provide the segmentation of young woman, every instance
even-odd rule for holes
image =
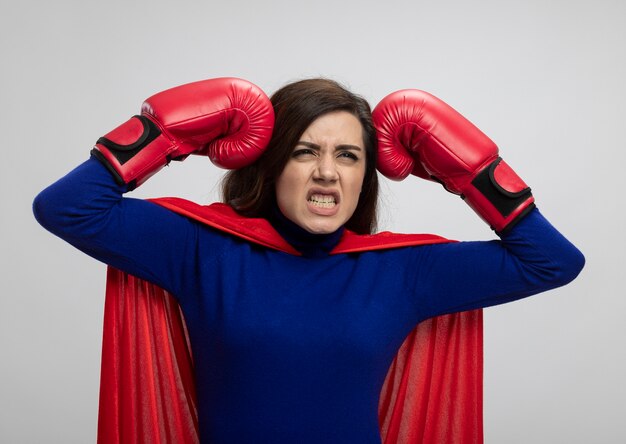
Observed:
[[[43,226],[95,258],[162,287],[175,296],[185,316],[193,351],[201,441],[215,443],[240,442],[380,442],[377,412],[380,390],[391,362],[405,337],[418,323],[430,317],[504,303],[563,285],[575,278],[585,262],[580,252],[543,218],[535,206],[530,190],[500,158],[493,143],[447,105],[424,93],[406,90],[387,97],[374,111],[375,128],[367,102],[330,80],[314,79],[291,83],[274,94],[270,106],[259,89],[238,79],[214,79],[167,90],[148,99],[138,115],[98,140],[89,160],[39,194],[34,203],[35,216]],[[342,246],[357,234],[371,234],[376,226],[377,168],[396,179],[411,173],[442,182],[448,190],[460,194],[502,236],[499,241],[450,243],[436,238],[423,245],[414,242],[380,243],[383,248],[347,249]],[[217,164],[233,169],[224,180],[224,202],[214,217],[220,223],[200,223],[188,204],[152,202],[122,197],[172,159],[182,159],[191,153],[207,155]]]

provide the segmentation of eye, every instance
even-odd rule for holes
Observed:
[[[354,153],[350,151],[342,151],[338,154],[338,158],[339,157],[352,160],[353,161],[358,161],[359,159],[359,157]]]
[[[315,155],[315,153],[312,149],[306,148],[298,148],[293,151],[292,156],[292,157],[296,158]]]

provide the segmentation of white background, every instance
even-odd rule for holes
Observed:
[[[239,1],[170,2],[2,1],[0,15],[1,246],[0,317],[0,443],[86,443],[95,441],[105,267],[44,231],[33,219],[30,206],[36,193],[87,158],[93,141],[138,111],[142,100],[158,91],[187,82],[219,76],[239,76],[257,84],[270,94],[289,80],[321,75],[339,80],[375,104],[385,95],[400,88],[420,88],[439,96],[463,113],[499,145],[503,156],[532,187],[541,212],[584,252],[588,262],[580,277],[569,286],[505,306],[485,310],[485,434],[487,443],[626,443],[626,388],[624,258],[624,216],[623,203],[626,113],[626,5],[619,0],[428,2],[418,1]],[[460,199],[445,192],[440,186],[412,177],[400,183],[383,182],[382,228],[405,232],[433,232],[456,239],[491,239],[493,234]],[[139,197],[174,195],[205,203],[215,200],[220,171],[203,158],[195,157],[162,171],[132,195]]]

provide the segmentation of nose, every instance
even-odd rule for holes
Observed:
[[[335,182],[338,178],[338,173],[337,168],[334,157],[331,155],[322,155],[319,159],[315,172],[314,177],[316,180],[328,182]]]

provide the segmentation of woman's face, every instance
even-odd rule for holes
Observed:
[[[336,111],[324,115],[315,120],[302,134],[276,184],[277,203],[283,215],[310,233],[322,234],[334,232],[348,221],[356,209],[365,174],[366,160],[362,126],[355,116],[345,111]]]

